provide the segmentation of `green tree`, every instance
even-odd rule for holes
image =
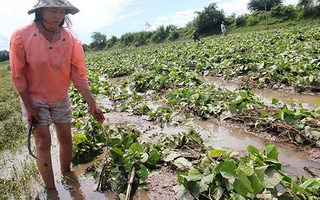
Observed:
[[[89,45],[85,43],[82,44],[82,45],[85,52],[89,51],[91,49],[90,45]]]
[[[159,43],[165,40],[167,37],[168,36],[166,28],[163,26],[159,26],[161,27],[157,28],[155,32],[154,31],[151,37],[152,42]]]
[[[134,40],[135,46],[139,46],[146,45],[148,41],[149,37],[150,38],[152,34],[152,32],[146,31],[141,31],[134,34]]]
[[[170,24],[172,25],[168,25],[166,28],[167,39],[171,41],[173,41],[177,40],[180,36],[179,32],[178,31],[178,27],[174,25]]]
[[[250,0],[250,2],[248,4],[248,9],[251,11],[262,11],[267,10],[267,11],[271,10],[271,8],[278,5],[282,5],[283,3],[283,1],[281,0]]]
[[[102,49],[106,46],[107,36],[99,32],[94,32],[92,36],[91,37],[93,41],[90,45],[92,48],[101,50]]]
[[[9,52],[7,50],[3,50],[1,51],[0,52],[0,62],[4,61],[9,60]]]
[[[218,10],[217,7],[216,3],[212,3],[207,7],[205,7],[203,11],[196,12],[197,15],[193,22],[195,27],[195,28],[199,30],[200,34],[205,33],[207,34],[212,32],[212,29],[214,29],[214,32],[218,32],[220,29],[221,20],[222,22],[225,18],[225,14],[224,16],[223,10]]]
[[[274,7],[270,10],[271,16],[282,20],[291,20],[295,19],[296,15],[296,11],[294,6],[293,5],[281,6],[279,5]]]
[[[133,44],[134,42],[134,33],[126,33],[120,37],[120,41],[123,46],[129,46]]]
[[[106,45],[108,48],[113,47],[118,40],[116,36],[112,36],[109,40],[108,39],[106,43],[108,43]]]
[[[302,6],[304,8],[308,8],[312,6],[313,6],[313,0],[299,0],[298,5]]]
[[[300,6],[300,10],[299,10],[302,17],[305,18],[319,17],[320,11],[320,4],[319,6],[320,0],[315,1],[311,0],[299,0],[299,2],[297,8],[299,9]]]

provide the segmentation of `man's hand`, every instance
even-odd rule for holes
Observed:
[[[102,124],[105,119],[105,118],[102,111],[100,107],[99,107],[95,104],[94,106],[90,107],[90,112],[93,117],[100,123]]]
[[[34,123],[38,123],[40,120],[39,116],[38,115],[36,110],[32,108],[28,108],[30,109],[27,109],[27,119],[30,124]]]

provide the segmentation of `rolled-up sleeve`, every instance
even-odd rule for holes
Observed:
[[[11,72],[12,80],[13,84],[17,91],[19,92],[23,91],[27,89],[27,81],[25,72],[26,64],[27,66],[26,59],[26,55],[22,39],[19,33],[19,31],[16,31],[12,36],[10,42],[10,55],[9,53],[11,69],[12,73]]]
[[[71,58],[71,79],[76,88],[80,91],[85,90],[90,90],[88,82],[86,69],[85,56],[83,49],[82,44],[79,39],[75,39],[74,41]]]

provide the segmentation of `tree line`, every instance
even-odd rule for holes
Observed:
[[[153,31],[143,31],[126,33],[120,36],[121,37],[112,36],[108,39],[106,35],[95,31],[91,37],[93,41],[89,44],[83,44],[85,51],[90,50],[105,50],[111,48],[121,48],[131,46],[140,46],[148,44],[159,43],[166,41],[174,41],[180,39],[184,39],[191,38],[192,33],[196,30],[203,37],[216,34],[220,34],[220,25],[222,21],[225,21],[230,29],[234,29],[244,27],[263,25],[267,22],[270,25],[292,20],[296,20],[297,21],[310,18],[319,18],[320,10],[320,0],[299,0],[298,5],[284,5],[282,0],[251,0],[247,5],[250,13],[237,16],[233,14],[229,16],[225,15],[224,10],[219,10],[215,2],[206,7],[201,11],[196,12],[196,17],[183,28],[179,28],[175,25],[161,26]]]

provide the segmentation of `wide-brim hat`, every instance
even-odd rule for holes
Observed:
[[[37,9],[42,8],[54,7],[55,8],[65,8],[67,10],[67,14],[75,14],[79,12],[79,9],[72,5],[69,1],[65,0],[39,0],[37,4],[30,10],[29,9],[28,14],[30,14],[34,13]]]

